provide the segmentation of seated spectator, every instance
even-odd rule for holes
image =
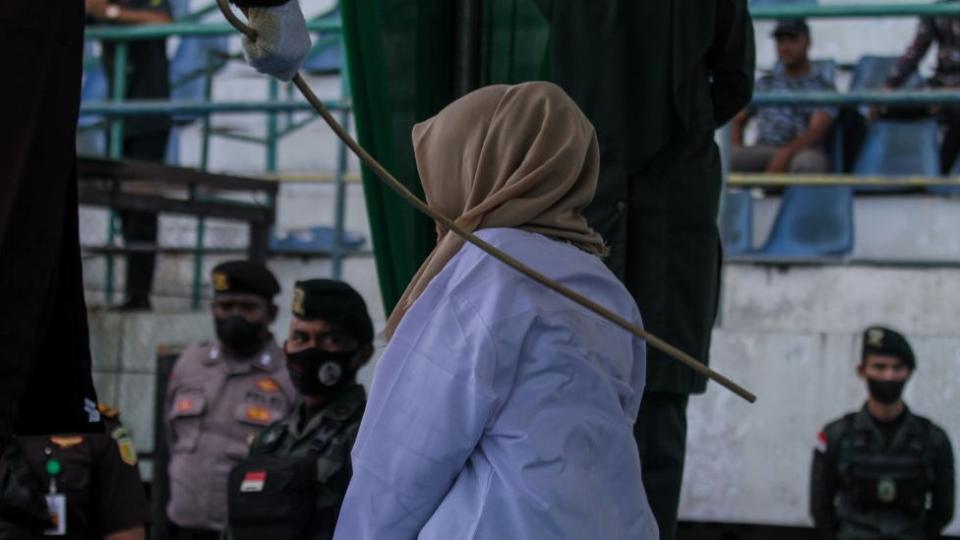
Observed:
[[[920,20],[915,38],[899,60],[886,82],[889,88],[897,88],[903,86],[915,71],[934,41],[938,45],[937,60],[934,75],[927,81],[927,85],[933,88],[960,88],[960,17],[927,17]],[[960,107],[943,107],[939,109],[940,122],[943,129],[943,138],[940,151],[942,173],[950,171],[960,150]]]
[[[731,169],[738,172],[803,173],[819,173],[828,171],[828,160],[823,148],[823,141],[836,114],[832,108],[779,105],[778,106],[750,107],[739,113],[731,123],[732,150]],[[759,79],[755,86],[755,92],[774,91],[787,91],[794,92],[835,90],[834,85],[815,72],[807,54],[811,41],[807,24],[802,20],[785,20],[778,23],[772,35],[775,39],[780,64],[777,69]],[[745,147],[743,138],[744,128],[749,118],[754,118],[758,132],[756,144]]]

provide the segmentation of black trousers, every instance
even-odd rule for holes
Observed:
[[[953,167],[960,152],[960,107],[945,107],[941,110],[939,119],[943,132],[943,137],[940,152],[941,174],[948,174]]]
[[[0,437],[14,431],[24,434],[103,431],[103,427],[89,408],[98,401],[93,387],[79,245],[75,159],[75,130],[79,108],[83,41],[84,1],[68,0],[48,3],[31,0],[3,0],[0,4],[0,72],[5,73],[0,95],[3,124],[0,128]]]
[[[654,393],[645,393],[634,429],[640,455],[644,487],[651,507],[660,529],[660,538],[672,540],[676,537],[678,511],[685,458],[687,429],[686,412],[688,396],[684,394]]]
[[[127,254],[126,279],[126,303],[136,306],[149,306],[149,298],[152,288],[156,258],[155,251]],[[142,161],[155,162],[164,162],[169,130],[165,129],[131,136],[124,139],[122,153],[125,158]],[[124,241],[128,243],[145,243],[156,244],[158,237],[158,214],[151,212],[124,210],[119,213]]]
[[[716,219],[721,185],[720,160],[711,129],[679,137],[641,171],[626,172],[617,157],[602,153],[600,181],[596,197],[584,214],[591,225],[603,235],[611,251],[607,264],[624,283],[637,303],[645,326],[648,330],[704,362],[708,361],[711,331],[717,313],[721,249]],[[646,388],[635,430],[643,471],[645,490],[661,531],[661,539],[674,539],[686,446],[686,407],[688,395],[705,391],[706,380],[697,373],[655,349],[648,347]]]

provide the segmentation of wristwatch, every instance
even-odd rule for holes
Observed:
[[[105,15],[108,20],[114,21],[118,19],[120,15],[121,11],[121,7],[116,4],[107,4],[105,11]]]

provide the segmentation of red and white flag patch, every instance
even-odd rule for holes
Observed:
[[[265,471],[251,471],[246,473],[240,487],[240,491],[244,493],[253,492],[263,492],[265,482],[267,475]]]
[[[815,447],[816,451],[823,453],[827,451],[827,438],[825,432],[821,431],[818,435]]]

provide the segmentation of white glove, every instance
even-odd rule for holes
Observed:
[[[309,52],[311,44],[304,17],[299,6],[298,0],[290,0],[284,4],[276,7],[260,8],[249,8],[248,13],[248,23],[257,33],[256,42],[251,42],[245,35],[242,39],[242,43],[248,63],[259,72],[287,81],[292,79]]]

